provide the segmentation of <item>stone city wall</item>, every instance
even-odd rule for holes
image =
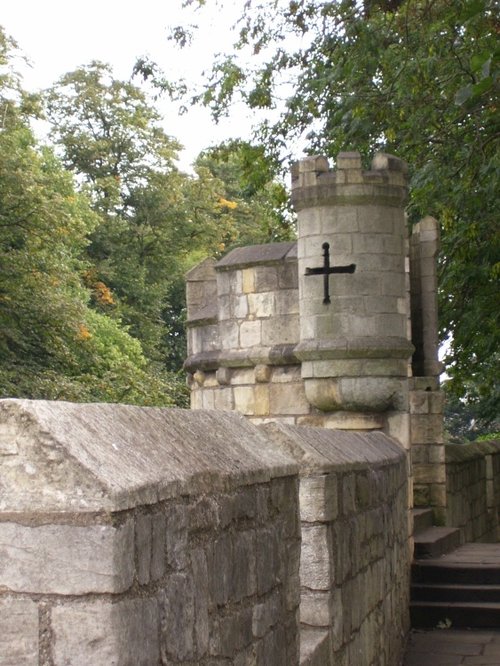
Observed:
[[[5,666],[89,666],[149,666],[161,664],[298,664],[297,614],[299,599],[298,575],[300,540],[298,516],[297,464],[267,446],[266,439],[240,416],[138,408],[115,405],[88,405],[2,400],[0,451],[0,665]]]
[[[264,431],[274,443],[301,463],[300,506],[302,542],[300,576],[301,666],[386,666],[399,663],[409,627],[409,580],[410,554],[407,525],[407,479],[406,456],[401,447],[381,433],[351,433],[324,429],[289,426],[276,423],[263,426]]]
[[[486,442],[477,444],[457,445],[449,445],[445,446],[446,456],[446,486],[447,502],[446,525],[460,528],[462,542],[496,542],[498,537],[500,498],[500,442]]]
[[[405,453],[382,433],[355,434],[274,424],[256,428],[238,414],[100,405],[7,400],[0,403],[0,665],[75,666],[202,665],[277,666],[344,664],[398,666],[408,621],[408,537],[406,525]],[[303,548],[300,543],[299,493]]]

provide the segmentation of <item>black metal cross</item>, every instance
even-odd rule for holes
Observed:
[[[329,275],[335,273],[354,273],[356,268],[356,264],[351,264],[347,266],[339,266],[331,267],[330,264],[329,243],[326,242],[322,245],[324,262],[323,266],[314,268],[306,268],[305,274],[306,276],[315,275],[324,275],[324,295],[323,304],[328,304],[331,302],[329,294]]]

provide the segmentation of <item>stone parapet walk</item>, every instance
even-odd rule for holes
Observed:
[[[402,666],[498,666],[500,662],[500,628],[496,630],[459,630],[449,629],[425,631],[413,631],[410,637],[406,654]]]

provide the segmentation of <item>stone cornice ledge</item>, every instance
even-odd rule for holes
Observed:
[[[415,348],[407,339],[399,337],[381,337],[373,338],[368,337],[354,339],[340,338],[333,340],[323,340],[313,339],[303,341],[296,345],[294,351],[295,356],[301,361],[308,360],[346,359],[369,358],[394,358],[398,359],[407,358],[413,354]]]
[[[184,363],[184,369],[189,372],[193,372],[198,369],[203,370],[212,370],[222,367],[234,368],[245,367],[253,367],[260,364],[277,366],[290,365],[296,365],[300,363],[299,359],[295,354],[295,344],[283,344],[270,347],[255,347],[242,350],[221,350],[202,352],[189,356]]]

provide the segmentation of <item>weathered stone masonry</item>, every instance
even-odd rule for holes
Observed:
[[[305,666],[397,664],[407,629],[408,557],[406,523],[406,461],[401,448],[380,433],[354,434],[277,424],[256,428],[238,414],[129,407],[122,405],[90,405],[9,400],[0,401],[0,662],[1,666],[107,666],[168,665]],[[302,469],[299,508],[298,467]]]
[[[388,154],[375,156],[370,170],[363,170],[358,153],[341,153],[332,172],[324,158],[307,158],[293,169],[293,200],[298,216],[299,242],[236,249],[217,263],[207,259],[187,274],[189,369],[193,411],[9,400],[0,401],[0,666],[160,665],[169,666],[399,666],[409,625],[408,601],[412,527],[407,508],[413,503],[433,506],[437,520],[461,527],[462,539],[491,539],[498,530],[500,495],[500,446],[492,443],[467,450],[443,446],[442,403],[438,380],[435,258],[439,244],[437,221],[425,217],[407,243],[404,211],[406,196],[406,164]],[[355,265],[354,272],[321,275],[328,242],[331,266]]]
[[[0,401],[0,665],[5,666],[126,666],[169,664],[298,664],[297,614],[300,590],[298,581],[300,544],[296,462],[268,445],[265,437],[238,415],[138,408],[119,405],[85,405],[22,401]]]

